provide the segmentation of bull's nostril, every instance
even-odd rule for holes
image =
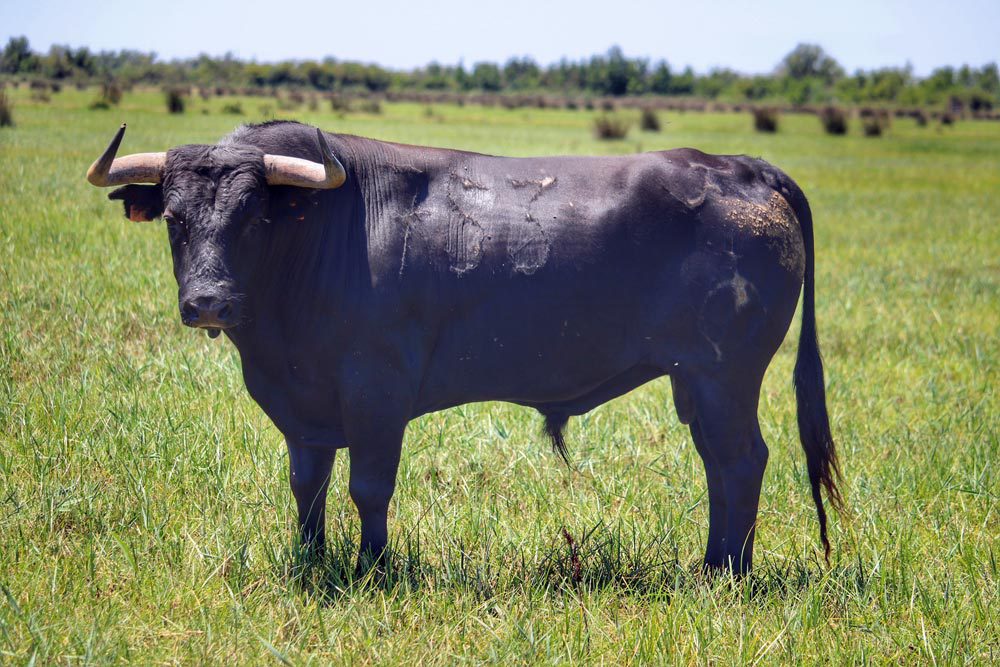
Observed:
[[[200,314],[198,309],[192,304],[189,302],[183,304],[181,308],[181,317],[184,322],[193,322],[197,320]]]
[[[232,307],[228,304],[224,304],[218,311],[218,315],[219,319],[224,321],[228,320],[232,312]]]

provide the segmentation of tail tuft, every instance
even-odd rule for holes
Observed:
[[[565,463],[569,464],[567,449],[563,434],[563,430],[568,422],[568,416],[564,414],[553,413],[545,414],[544,429],[551,441],[553,450],[562,458]]]

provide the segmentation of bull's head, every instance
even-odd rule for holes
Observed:
[[[124,202],[126,215],[133,221],[153,220],[162,216],[168,226],[175,275],[179,289],[178,299],[181,319],[188,326],[208,329],[210,334],[238,325],[242,317],[242,281],[234,261],[240,245],[251,241],[253,226],[267,217],[269,185],[281,185],[315,189],[338,188],[346,179],[346,171],[332,154],[321,131],[316,133],[324,163],[285,156],[265,154],[259,148],[243,145],[192,145],[178,147],[164,153],[143,153],[115,158],[126,128],[123,123],[105,153],[88,169],[87,180],[95,186],[122,186],[108,196]]]

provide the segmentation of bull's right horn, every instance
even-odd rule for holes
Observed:
[[[287,156],[266,154],[264,160],[267,184],[272,185],[284,185],[315,189],[335,189],[343,185],[347,178],[345,169],[329,148],[322,131],[317,128],[317,139],[323,161],[319,163],[304,159]]]
[[[105,187],[136,183],[156,184],[161,182],[166,159],[166,153],[141,153],[115,158],[126,129],[127,124],[123,123],[105,151],[88,169],[87,180],[94,186]]]

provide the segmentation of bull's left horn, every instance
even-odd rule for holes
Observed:
[[[330,150],[325,139],[322,131],[317,129],[317,136],[323,160],[323,164],[304,159],[286,156],[266,154],[264,160],[267,181],[268,185],[284,185],[316,189],[332,189],[340,187],[346,180],[346,172],[343,166]]]
[[[155,184],[161,182],[166,159],[166,152],[132,154],[116,159],[116,155],[126,129],[127,124],[123,123],[106,150],[88,169],[87,180],[95,186],[104,187],[136,183],[146,183]]]

